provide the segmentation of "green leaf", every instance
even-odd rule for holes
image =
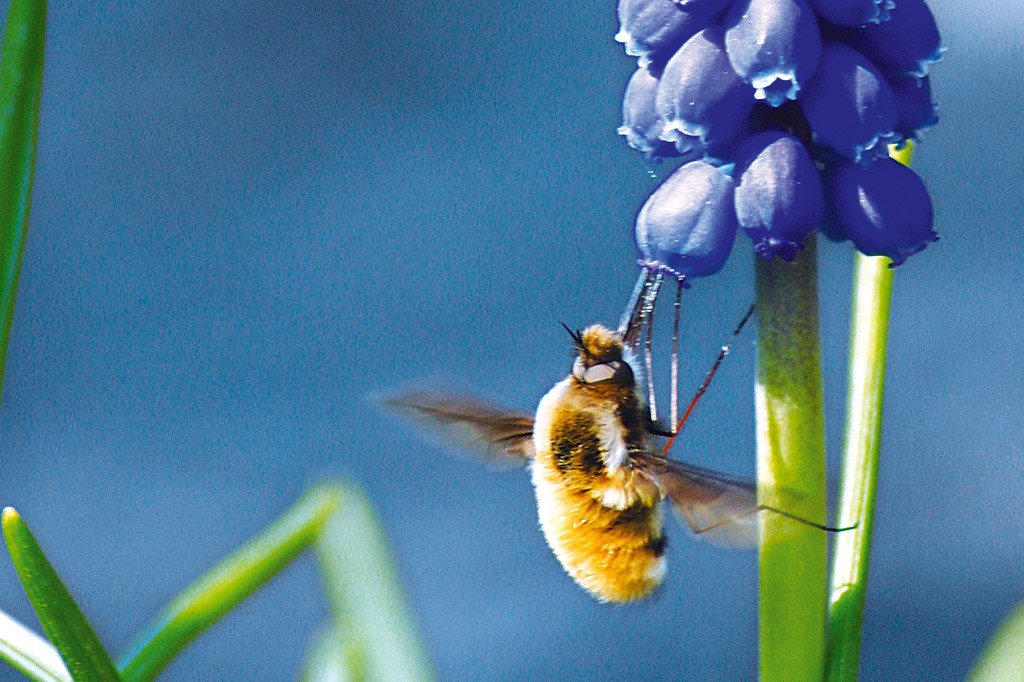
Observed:
[[[58,651],[46,640],[5,613],[0,610],[0,658],[31,679],[37,682],[73,682]]]
[[[383,682],[410,682],[432,680],[433,675],[403,595],[395,566],[387,546],[384,535],[369,503],[360,491],[354,488],[338,486],[335,491],[340,503],[337,512],[328,519],[319,537],[317,548],[325,584],[336,622],[346,625],[348,635],[363,647],[367,678]]]
[[[45,0],[11,0],[0,59],[0,298],[0,386],[2,378],[15,303],[19,271],[28,223],[34,170],[44,52],[47,4]]]
[[[118,682],[120,679],[112,662],[89,624],[46,558],[30,531],[13,508],[4,509],[0,521],[7,546],[20,579],[46,634],[60,653],[75,682]]]
[[[308,546],[315,542],[334,616],[334,625],[314,651],[306,673],[310,680],[361,679],[411,681],[431,679],[425,655],[405,607],[383,535],[365,499],[355,488],[333,484],[314,488],[268,528],[174,599],[119,660],[124,682],[144,682],[154,679],[179,651],[224,614],[265,583]]]
[[[308,654],[301,682],[366,682],[369,678],[366,670],[365,647],[355,639],[349,628],[342,624],[337,623],[322,632],[315,640]]]
[[[119,660],[121,673],[125,682],[140,682],[154,679],[181,649],[272,577],[313,542],[325,519],[336,509],[338,503],[333,490],[320,488],[307,493],[290,509],[269,527],[178,595],[135,641]]]
[[[1024,682],[1024,603],[1017,606],[1011,614],[1005,618],[986,646],[973,669],[967,678],[968,682]]]

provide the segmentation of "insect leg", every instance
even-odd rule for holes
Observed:
[[[690,524],[690,529],[693,534],[698,536],[713,531],[725,528],[751,517],[761,512],[769,512],[774,513],[806,526],[830,533],[846,532],[858,528],[857,524],[843,527],[839,527],[818,523],[789,512],[767,505],[759,505],[751,509],[718,519],[712,523],[705,525]]]
[[[678,387],[679,355],[678,344],[680,320],[681,302],[681,297],[683,286],[683,281],[681,278],[678,283],[674,303],[674,315],[672,345],[671,370],[671,417],[670,424],[676,424],[678,419]]]
[[[680,432],[696,405],[707,389],[713,377],[730,351],[731,346],[749,319],[752,317],[755,308],[752,304],[742,319],[730,336],[726,344],[722,346],[718,356],[685,412],[677,424],[674,433],[664,446],[663,455],[666,455],[675,438]]]

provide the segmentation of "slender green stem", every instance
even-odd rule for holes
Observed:
[[[817,291],[816,242],[813,235],[794,264],[756,259],[758,330],[758,361],[755,394],[757,421],[757,445],[759,502],[821,524],[825,518],[824,431]],[[825,637],[827,544],[825,532],[777,514],[763,513],[759,565],[760,599],[760,676],[763,681],[818,682],[822,675]]]
[[[855,681],[858,675],[861,634],[872,536],[879,461],[887,338],[893,280],[890,258],[857,254],[855,265],[848,375],[846,422],[844,438],[843,467],[837,525],[856,527],[837,535],[832,565],[826,675],[830,682]],[[908,143],[902,150],[889,149],[893,158],[908,166],[913,146]]]
[[[0,385],[2,379],[15,304],[15,298],[29,216],[34,171],[46,31],[47,4],[45,0],[12,0],[9,7],[0,63]]]
[[[861,630],[872,532],[880,443],[882,396],[884,386],[885,354],[892,282],[889,258],[857,254],[854,281],[854,301],[851,316],[851,339],[847,396],[847,416],[839,508],[837,525],[857,527],[838,534],[835,545],[831,579],[827,665],[827,680],[857,680]]]
[[[215,567],[174,599],[137,639],[119,661],[122,678],[127,682],[151,681],[188,643],[277,573],[305,548],[313,543],[326,518],[337,509],[339,502],[334,489],[316,489],[307,494],[265,531]]]

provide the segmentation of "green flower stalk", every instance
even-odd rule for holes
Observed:
[[[755,258],[758,322],[758,352],[755,391],[759,503],[816,523],[823,523],[825,511],[825,447],[818,322],[816,242],[812,235],[794,264]],[[761,540],[759,562],[760,609],[760,659],[762,680],[809,681],[821,680],[825,635],[825,614],[827,539],[822,529],[766,511],[761,514]]]
[[[887,336],[893,278],[890,258],[858,255],[855,266],[848,376],[846,424],[838,524],[856,527],[837,536],[832,566],[827,661],[827,679],[834,682],[856,680],[859,663],[860,643],[873,524],[879,460]],[[908,144],[903,148],[890,150],[893,158],[905,165],[910,163],[912,145]]]

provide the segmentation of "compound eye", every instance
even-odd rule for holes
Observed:
[[[573,365],[573,376],[582,383],[593,384],[612,382],[622,385],[632,385],[633,380],[632,371],[627,363],[617,360],[586,367],[581,358],[577,358]]]
[[[594,365],[586,369],[584,373],[583,380],[585,383],[592,384],[607,382],[613,379],[615,376],[618,362],[611,362]]]

